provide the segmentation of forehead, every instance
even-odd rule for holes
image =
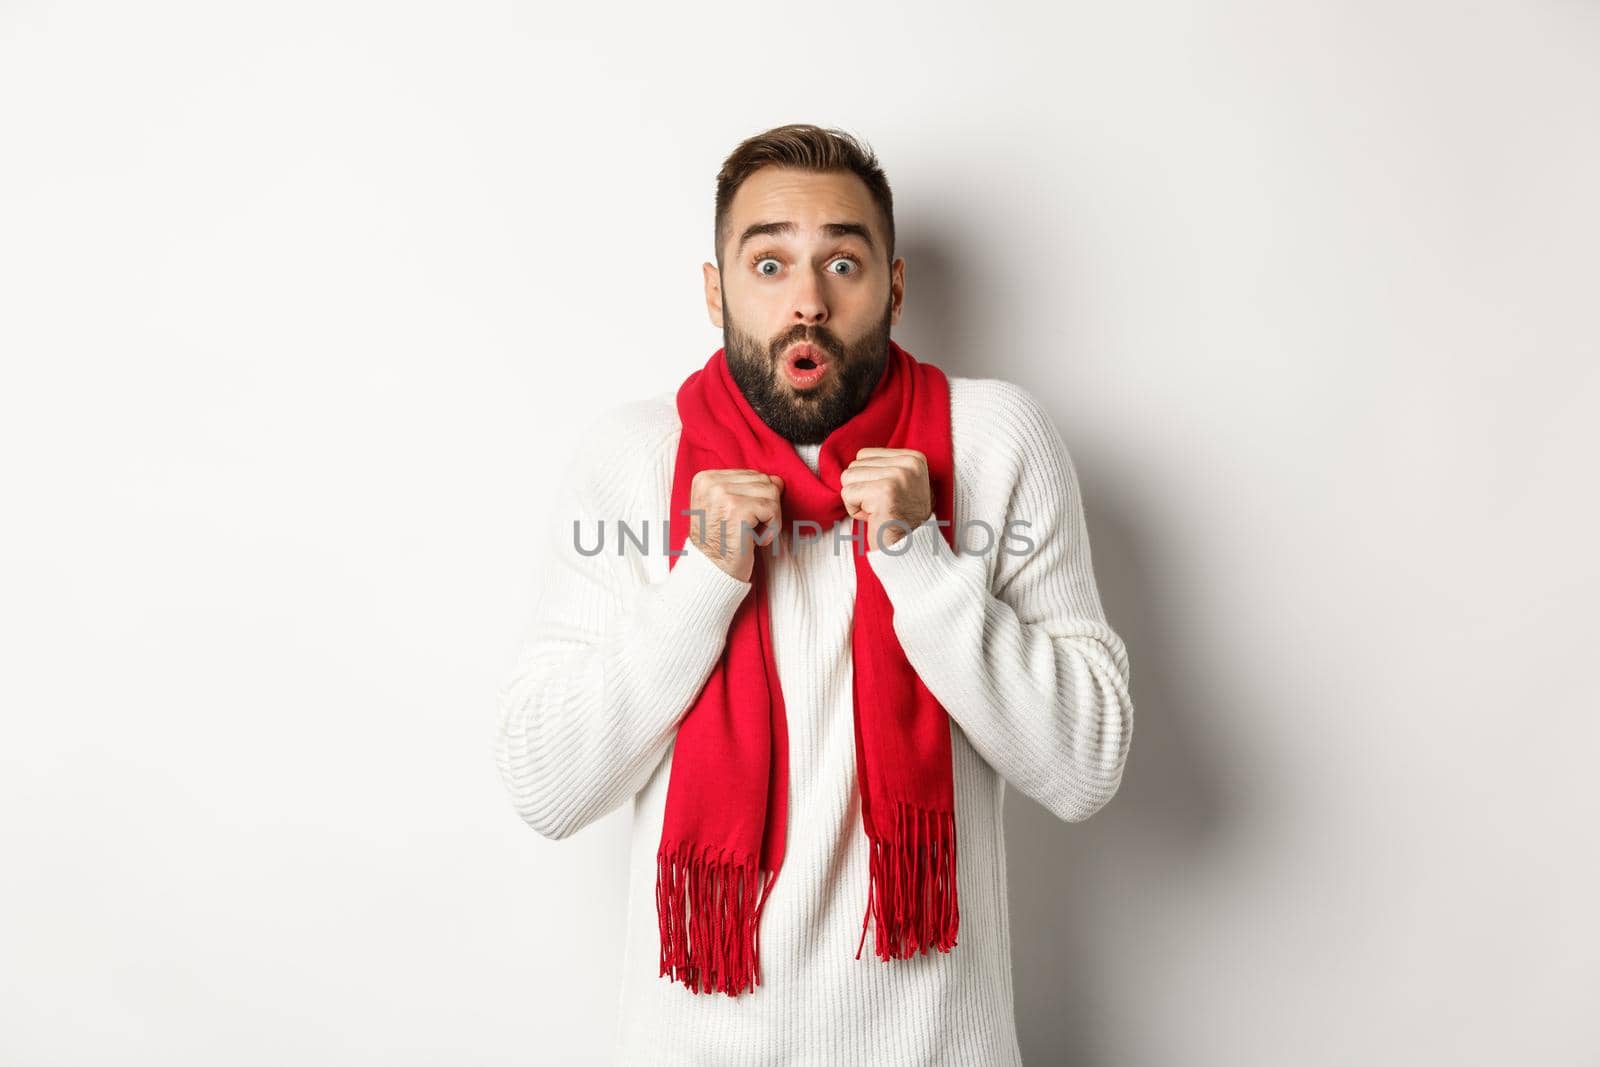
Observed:
[[[876,205],[865,183],[850,171],[818,173],[788,167],[766,166],[750,175],[739,187],[729,207],[730,232],[733,240],[748,225],[763,222],[793,221],[801,228],[800,238],[809,237],[822,222],[861,221],[871,228],[876,237],[882,234]]]

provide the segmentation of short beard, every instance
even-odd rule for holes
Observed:
[[[765,345],[734,325],[724,302],[724,347],[729,371],[753,409],[772,430],[793,444],[818,444],[865,407],[887,362],[892,307],[887,303],[881,321],[865,335],[846,347],[825,327],[795,326]],[[782,376],[782,354],[789,346],[802,341],[816,345],[829,356],[831,382],[823,390],[797,391]]]

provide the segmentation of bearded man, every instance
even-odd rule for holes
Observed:
[[[631,800],[632,842],[616,1062],[627,1064],[1017,1064],[1002,806],[1009,785],[1071,823],[1096,813],[1118,791],[1134,725],[1126,649],[1102,614],[1075,470],[1059,432],[1029,392],[1002,379],[951,377],[890,339],[906,295],[889,185],[872,152],[845,132],[791,124],[746,139],[726,160],[717,179],[714,262],[702,265],[706,308],[724,343],[673,392],[607,409],[590,424],[554,509],[534,629],[500,696],[497,767],[522,819],[547,838],[564,839]]]

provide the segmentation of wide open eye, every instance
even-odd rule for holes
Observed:
[[[766,271],[762,269],[762,264],[769,262],[777,265],[779,261],[772,257],[764,256],[756,261],[755,266],[757,273],[771,277],[776,271]]]
[[[832,262],[835,264],[845,263],[850,265],[851,269],[844,272],[832,271],[841,276],[848,276],[856,272],[860,269],[860,264],[851,256],[842,256]]]

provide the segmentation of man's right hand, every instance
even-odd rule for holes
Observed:
[[[765,474],[751,469],[703,469],[693,476],[690,489],[689,537],[699,551],[732,576],[743,581],[751,580],[755,550],[771,551],[769,536],[779,536],[782,526],[780,502],[784,484],[781,476]]]

